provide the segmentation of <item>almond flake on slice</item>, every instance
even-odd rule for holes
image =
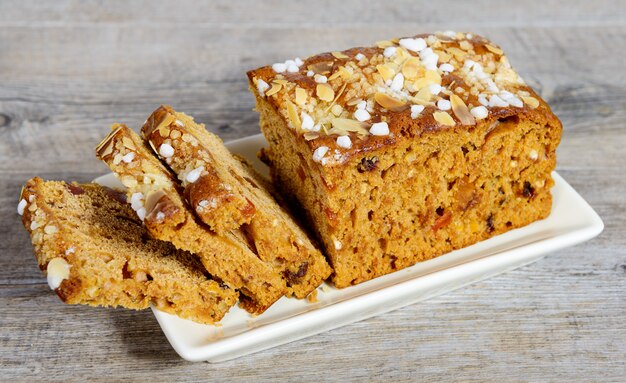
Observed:
[[[336,51],[331,53],[335,58],[340,59],[347,59],[350,57],[340,52]]]
[[[425,103],[430,102],[432,95],[428,86],[425,86],[419,90],[415,96],[415,98],[423,103]]]
[[[395,72],[389,65],[384,65],[380,64],[376,66],[377,71],[378,71],[385,81],[390,80],[392,80],[396,73]]]
[[[406,101],[399,100],[390,96],[385,93],[377,92],[374,97],[375,101],[384,108],[392,111],[403,107],[406,105]]]
[[[136,150],[136,147],[134,143],[131,138],[124,136],[122,139],[123,145],[128,149],[132,150]]]
[[[427,70],[425,73],[425,78],[428,80],[429,84],[436,84],[441,85],[441,81],[442,81],[441,77],[437,70]]]
[[[452,94],[450,97],[451,106],[453,111],[456,116],[460,121],[462,125],[471,125],[475,124],[475,120],[473,116],[469,110],[467,106],[461,98],[455,94]]]
[[[281,90],[283,86],[282,85],[275,82],[271,85],[273,86],[265,93],[267,97],[271,96],[277,93]]]
[[[308,93],[305,89],[298,87],[296,87],[295,92],[295,100],[296,104],[300,105],[304,105],[306,102],[308,97]]]
[[[434,112],[433,115],[434,119],[440,124],[452,127],[456,125],[454,120],[447,112],[443,111],[444,112]]]
[[[321,135],[317,132],[310,132],[308,131],[303,134],[303,136],[307,142],[318,138]]]
[[[391,41],[377,41],[375,45],[379,48],[383,49],[392,46],[394,46],[394,43]]]
[[[301,121],[296,108],[294,104],[291,101],[287,100],[286,103],[289,118],[291,122],[291,123],[296,130],[299,130],[301,126]]]
[[[335,96],[334,91],[330,85],[329,84],[319,83],[321,84],[317,84],[316,91],[317,97],[323,101],[332,102]]]
[[[348,132],[354,132],[361,135],[368,135],[369,133],[365,126],[367,125],[363,123],[356,120],[344,118],[335,118],[331,120],[332,128],[328,132],[328,134],[344,134],[344,135]]]
[[[536,98],[528,96],[524,97],[522,97],[522,100],[532,109],[534,109],[538,107],[540,103],[539,102]]]
[[[498,55],[502,55],[503,53],[503,51],[501,49],[489,44],[485,44],[485,47],[490,51]]]
[[[473,47],[471,43],[465,40],[459,43],[460,48],[466,51],[468,51],[472,49]]]
[[[420,60],[416,57],[411,57],[406,59],[402,66],[402,73],[406,79],[411,79],[416,78],[421,69],[421,65]]]

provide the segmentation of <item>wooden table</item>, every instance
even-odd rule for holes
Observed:
[[[16,0],[0,2],[0,291],[0,380],[151,380],[332,381],[337,380],[386,381],[624,381],[626,377],[626,131],[626,77],[626,8],[623,1],[460,2],[456,4],[381,1],[367,6],[358,1],[296,3],[288,0],[267,3],[222,1],[202,5],[195,2],[97,2]],[[558,154],[558,171],[601,215],[607,228],[593,241],[552,254],[540,262],[431,300],[346,327],[229,362],[214,365],[184,362],[170,347],[151,313],[63,305],[50,291],[32,255],[32,248],[15,212],[20,187],[29,177],[86,181],[108,171],[94,157],[92,150],[112,122],[125,122],[136,128],[159,103],[168,103],[192,115],[227,140],[258,133],[257,118],[245,76],[245,70],[288,58],[361,45],[394,36],[449,29],[473,31],[488,36],[503,47],[515,67],[548,101],[565,126]]]

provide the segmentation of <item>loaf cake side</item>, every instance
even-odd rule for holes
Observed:
[[[196,123],[193,118],[177,111],[168,106],[161,106],[148,118],[142,129],[142,133],[159,158],[170,167],[182,183],[186,200],[201,220],[213,228],[222,227],[214,220],[224,218],[230,222],[237,222],[229,219],[231,213],[236,217],[243,216],[239,201],[245,201],[243,210],[249,215],[249,222],[237,227],[246,234],[259,257],[279,270],[287,284],[287,296],[305,297],[323,282],[332,272],[321,252],[317,249],[308,236],[278,204],[265,188],[266,182],[242,159],[232,155],[219,137],[207,131],[204,126]],[[172,151],[163,151],[166,146]]]
[[[138,135],[124,125],[114,125],[111,132],[96,149],[97,156],[107,164],[127,189],[127,195],[132,207],[154,238],[172,243],[177,248],[188,251],[198,256],[209,273],[240,293],[240,306],[254,314],[260,314],[286,293],[286,284],[276,270],[258,258],[256,254],[250,249],[248,240],[244,234],[237,230],[218,235],[195,218],[180,194],[179,186],[172,173],[153,155],[152,151]]]
[[[120,306],[133,309],[145,309],[151,304],[163,311],[202,323],[211,324],[219,321],[237,300],[236,292],[208,278],[201,263],[190,253],[177,250],[169,244],[151,239],[134,212],[127,204],[123,193],[94,184],[69,184],[58,181],[44,181],[39,178],[32,178],[24,187],[20,200],[23,224],[30,234],[39,266],[46,275],[50,286],[65,303],[72,304],[84,304],[94,306]]]
[[[562,125],[548,106],[513,70],[502,50],[482,37],[461,33],[442,33],[378,42],[377,46],[322,54],[302,60],[296,59],[251,71],[248,75],[261,117],[261,128],[270,145],[260,156],[270,166],[272,177],[285,195],[293,196],[315,229],[335,271],[333,281],[337,287],[345,287],[406,267],[546,217],[551,209],[551,173],[556,163],[555,151],[560,139]]]

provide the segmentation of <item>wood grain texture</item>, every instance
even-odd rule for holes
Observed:
[[[351,0],[302,3],[293,1],[245,2],[63,1],[46,2],[17,0],[0,2],[0,312],[0,381],[106,381],[128,379],[135,381],[393,381],[624,381],[626,374],[626,183],[623,171],[626,161],[626,80],[623,67],[626,60],[626,9],[622,1],[441,2],[389,1],[367,4]],[[447,29],[464,30],[484,34],[502,46],[524,78],[546,98],[564,124],[563,142],[558,150],[558,172],[598,211],[605,223],[605,231],[593,241],[549,255],[542,261],[446,295],[375,318],[229,362],[214,365],[185,363],[172,350],[150,312],[98,309],[64,305],[51,293],[35,262],[29,241],[14,210],[21,185],[30,177],[87,181],[107,171],[93,156],[93,148],[114,121],[137,127],[159,103],[168,103],[192,115],[226,140],[258,133],[258,120],[245,78],[245,70],[288,58],[361,45],[392,36]]]

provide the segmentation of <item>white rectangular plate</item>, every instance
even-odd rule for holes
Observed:
[[[600,218],[581,196],[555,172],[553,176],[555,180],[552,213],[548,218],[439,257],[370,281],[341,290],[325,284],[318,289],[317,303],[310,303],[306,300],[282,298],[263,314],[254,317],[238,307],[233,307],[218,326],[204,325],[176,317],[153,308],[153,312],[171,345],[182,358],[191,361],[220,362],[273,347],[346,325],[409,305],[533,262],[541,258],[547,253],[583,242],[597,236],[603,229],[603,223]],[[267,145],[261,134],[226,143],[230,150],[249,159],[259,171],[267,175],[267,168],[255,157],[258,150]],[[99,178],[95,181],[114,188],[121,186],[113,175],[109,174]]]

